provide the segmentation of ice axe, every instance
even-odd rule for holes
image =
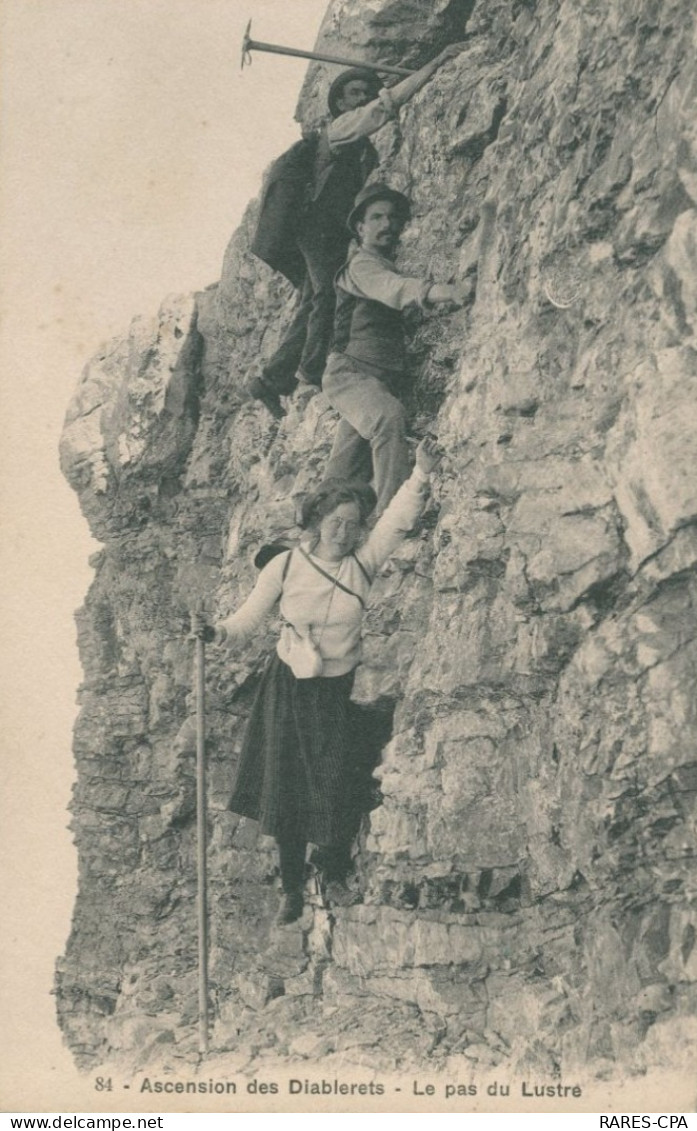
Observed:
[[[306,51],[253,40],[250,35],[251,25],[251,19],[245,31],[242,44],[241,69],[247,64],[251,65],[251,51],[258,51],[297,57],[364,69],[401,76],[410,76],[416,72],[405,68],[360,61],[338,56],[322,53]]]

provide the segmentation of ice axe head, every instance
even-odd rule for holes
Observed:
[[[241,60],[241,70],[247,64],[251,65],[252,60],[251,55],[251,46],[253,42],[250,35],[251,27],[251,19],[250,19],[245,30],[242,43]]]
[[[302,50],[253,40],[251,36],[251,19],[245,30],[242,43],[241,64],[242,68],[251,61],[251,51],[258,51],[300,58],[352,67],[361,67],[370,71],[390,73],[401,75],[409,75],[413,72],[400,67],[391,66],[384,64],[366,63],[362,64],[358,61],[330,54]]]

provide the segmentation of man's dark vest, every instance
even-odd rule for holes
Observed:
[[[263,189],[256,231],[251,244],[251,251],[275,270],[281,272],[296,287],[301,288],[305,273],[305,263],[298,245],[298,232],[309,223],[318,225],[330,238],[335,235],[337,246],[348,245],[349,237],[345,225],[355,197],[378,162],[378,154],[366,137],[331,154],[325,130],[301,139],[275,161],[271,167]]]
[[[337,284],[336,289],[337,299],[332,350],[369,365],[392,371],[403,372],[406,364],[405,342],[402,312],[377,301],[353,296]]]

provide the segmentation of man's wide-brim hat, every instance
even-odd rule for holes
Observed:
[[[355,67],[341,72],[334,80],[330,86],[327,99],[328,107],[333,118],[339,116],[338,102],[346,85],[352,81],[362,81],[369,84],[373,97],[377,96],[383,84],[377,73],[369,68]]]
[[[410,204],[406,196],[384,184],[374,183],[363,188],[355,198],[354,206],[347,220],[347,227],[354,237],[358,235],[356,225],[362,220],[369,205],[378,201],[390,201],[396,206],[401,225],[404,226],[410,218]]]

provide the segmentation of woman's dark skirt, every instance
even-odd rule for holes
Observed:
[[[287,665],[275,654],[264,674],[255,699],[245,735],[234,790],[228,806],[232,811],[259,821],[262,832],[282,840],[304,840],[319,845],[336,844],[345,838],[347,811],[346,785],[350,774],[350,699],[355,670],[340,676],[297,679]]]

